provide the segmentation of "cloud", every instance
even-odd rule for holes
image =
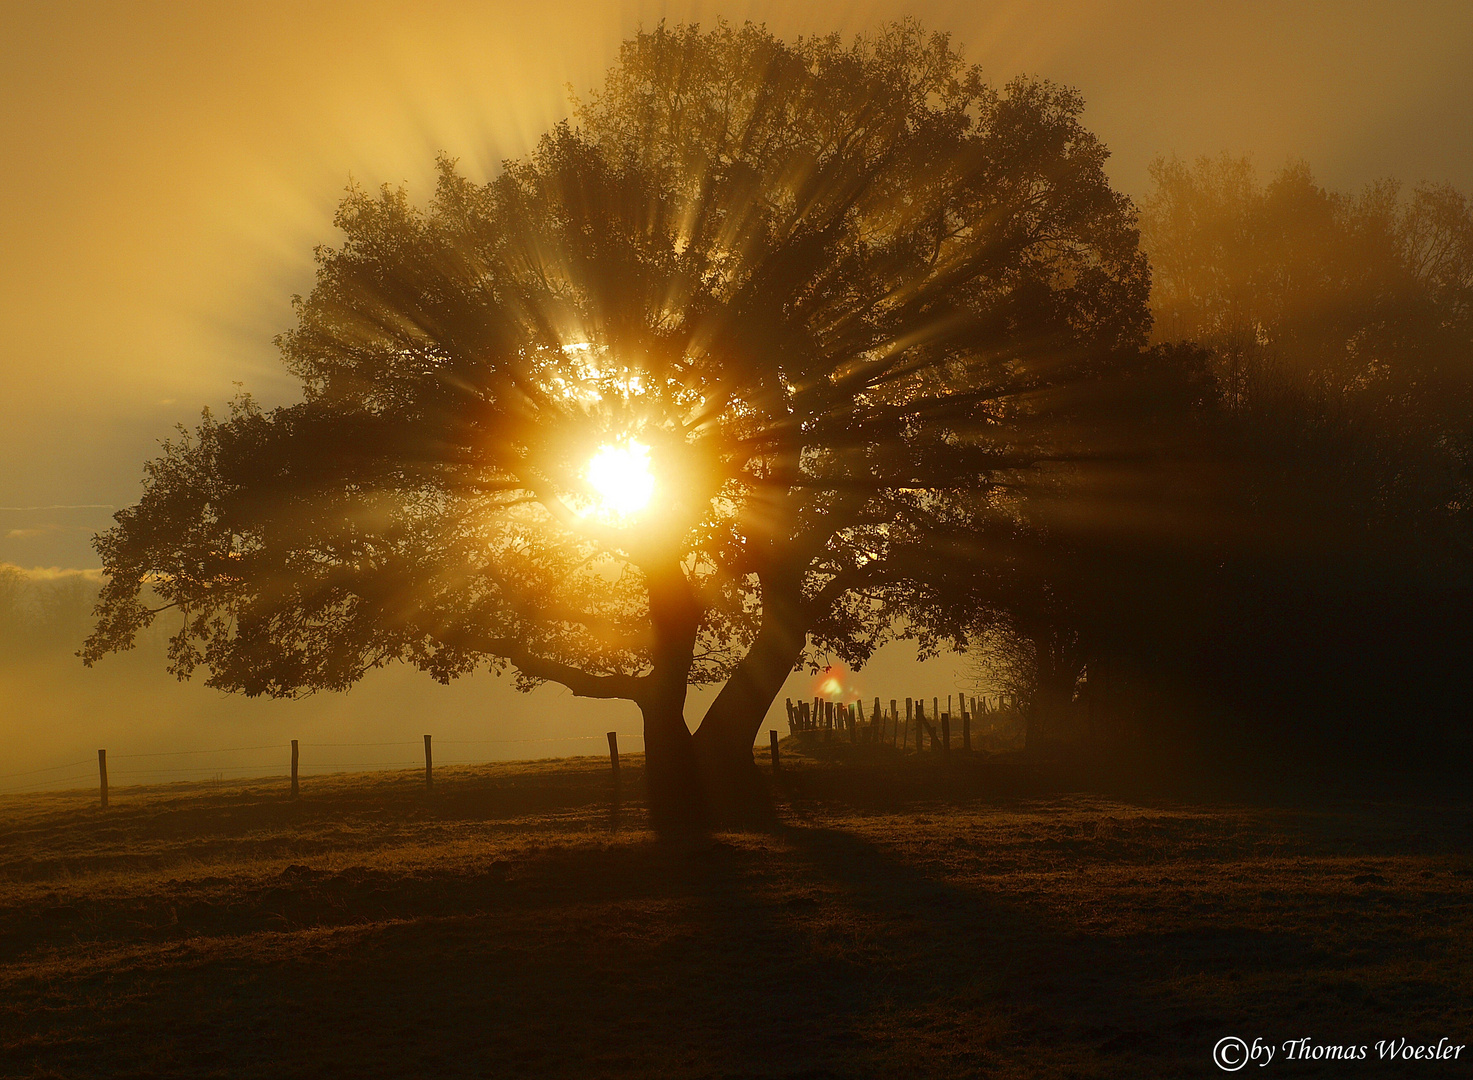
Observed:
[[[90,526],[68,526],[53,522],[47,522],[40,525],[8,529],[4,535],[8,539],[22,539],[58,533],[91,533],[95,530]]]
[[[23,567],[13,564],[0,562],[0,579],[7,579],[18,583],[35,584],[56,582],[79,581],[101,583],[103,576],[102,568]]]
[[[0,506],[0,511],[19,512],[31,512],[65,510],[94,509],[105,509],[112,510],[117,508],[114,504],[55,504],[51,505],[19,506]]]

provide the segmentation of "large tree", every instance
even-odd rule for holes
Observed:
[[[169,656],[181,676],[204,664],[215,687],[273,696],[347,687],[371,667],[403,659],[447,680],[478,668],[515,668],[521,686],[556,680],[580,695],[632,699],[643,713],[652,810],[664,824],[694,819],[751,791],[753,740],[786,674],[820,652],[860,664],[927,599],[930,569],[1008,520],[1007,493],[1028,468],[1074,452],[1070,387],[1103,378],[1146,337],[1148,278],[1129,203],[1106,182],[1103,147],[1081,124],[1074,92],[1027,79],[993,90],[946,40],[905,23],[846,45],[835,36],[784,43],[758,27],[660,28],[627,42],[604,87],[526,157],[479,186],[442,160],[434,201],[417,209],[402,191],[350,192],[335,219],[344,241],[318,251],[318,278],[280,347],[305,392],[302,403],[266,412],[246,400],[172,444],[147,469],[144,498],[97,542],[109,577],[85,660],[125,646],[164,608],[184,614]],[[688,685],[726,683],[693,736],[682,715]]]

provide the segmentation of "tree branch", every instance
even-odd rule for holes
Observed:
[[[641,700],[647,681],[645,677],[620,674],[596,675],[564,663],[535,655],[520,640],[508,638],[486,639],[478,645],[486,651],[504,657],[525,674],[537,679],[559,683],[567,688],[576,696],[591,698]]]

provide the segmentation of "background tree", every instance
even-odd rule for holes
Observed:
[[[1023,713],[1025,749],[1038,750],[1051,729],[1067,715],[1086,670],[1078,618],[1060,610],[1045,596],[1034,596],[1031,603],[1014,602],[977,623],[968,647],[973,654],[970,675],[979,684],[1004,692],[1020,704]]]
[[[1470,404],[1473,400],[1473,324],[1469,320],[1473,259],[1473,206],[1449,188],[1424,186],[1407,193],[1389,181],[1351,197],[1323,190],[1304,166],[1292,166],[1264,185],[1247,162],[1224,158],[1196,163],[1157,162],[1143,216],[1143,243],[1153,262],[1155,335],[1191,341],[1174,347],[1182,395],[1161,400],[1144,421],[1175,430],[1167,456],[1133,460],[1101,502],[1098,478],[1065,475],[1054,492],[1035,487],[1017,507],[1047,558],[1044,590],[982,591],[1003,598],[1004,627],[1028,620],[1079,642],[1087,675],[1078,692],[1101,706],[1100,673],[1111,672],[1110,704],[1162,743],[1207,745],[1215,759],[1227,748],[1317,759],[1346,755],[1364,762],[1411,761],[1467,733],[1461,704],[1473,688],[1459,657],[1473,642],[1470,618]]]
[[[1144,240],[1156,269],[1158,332],[1193,337],[1207,347],[1219,390],[1212,455],[1224,465],[1210,498],[1235,525],[1216,544],[1217,569],[1201,592],[1217,609],[1195,635],[1201,653],[1176,676],[1240,708],[1274,716],[1280,742],[1291,724],[1301,726],[1308,746],[1334,731],[1329,744],[1391,756],[1395,745],[1413,753],[1458,728],[1459,704],[1469,688],[1456,657],[1471,639],[1466,605],[1470,583],[1469,470],[1473,407],[1473,203],[1449,186],[1376,183],[1354,196],[1324,190],[1304,165],[1292,165],[1263,185],[1247,163],[1225,158],[1195,163],[1158,162],[1143,214]]]
[[[205,664],[212,686],[279,695],[347,687],[372,666],[402,659],[447,680],[479,667],[515,667],[520,685],[558,680],[578,695],[629,698],[643,710],[652,807],[663,824],[699,818],[707,801],[751,795],[754,735],[788,671],[821,651],[858,665],[897,632],[896,610],[922,608],[938,558],[1001,519],[1022,471],[1082,452],[1063,390],[1103,381],[1145,340],[1148,279],[1128,201],[1108,188],[1101,144],[1080,125],[1077,94],[1023,79],[996,91],[942,38],[905,23],[845,46],[836,36],[783,43],[757,27],[659,28],[627,42],[602,92],[488,185],[473,185],[444,160],[434,201],[421,211],[402,192],[350,193],[336,218],[344,243],[318,251],[318,280],[280,346],[304,388],[303,403],[265,413],[247,400],[173,444],[147,470],[144,496],[98,544],[109,577],[85,660],[124,646],[165,607],[184,614],[169,655],[179,675]],[[649,460],[650,508],[598,488],[593,463],[614,460],[635,474]],[[688,684],[727,682],[693,738],[682,717]]]
[[[1215,351],[1227,392],[1238,392],[1235,380],[1263,378],[1254,357],[1271,356],[1273,371],[1300,384],[1355,397],[1390,423],[1406,420],[1461,427],[1470,407],[1470,359],[1473,354],[1473,208],[1465,196],[1446,185],[1420,185],[1407,194],[1396,181],[1382,181],[1353,196],[1322,189],[1304,164],[1290,165],[1263,184],[1249,161],[1225,156],[1188,164],[1163,158],[1152,165],[1153,188],[1143,207],[1142,229],[1155,275],[1152,300],[1158,340],[1194,340]]]

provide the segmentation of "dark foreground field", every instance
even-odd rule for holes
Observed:
[[[944,775],[929,761],[872,767],[798,762],[776,828],[676,846],[656,842],[643,826],[637,757],[624,770],[631,803],[613,828],[606,763],[587,760],[444,771],[431,798],[411,773],[311,779],[291,805],[280,782],[119,790],[106,813],[80,792],[0,801],[0,1075],[8,1077],[253,1076],[742,1077],[1215,1076],[1210,1051],[1222,1036],[1261,1037],[1278,1048],[1266,1075],[1470,1075],[1473,1058],[1389,1065],[1377,1060],[1377,1040],[1473,1043],[1473,864],[1469,807],[1439,799],[1195,802],[1045,792],[1039,779],[1005,767]],[[1368,1045],[1368,1061],[1295,1064],[1280,1043]]]

